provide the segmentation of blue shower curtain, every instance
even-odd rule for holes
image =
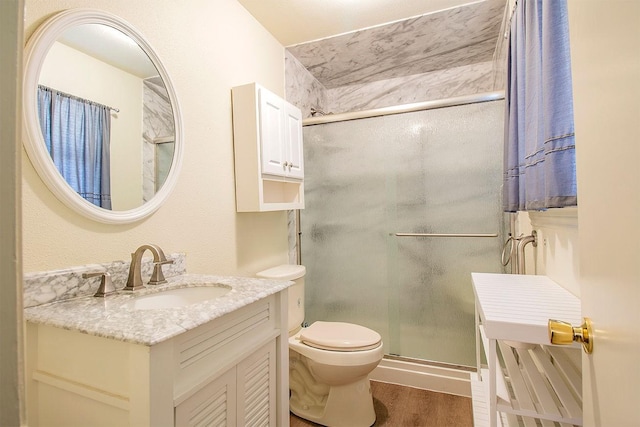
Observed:
[[[512,18],[510,32],[506,97],[505,146],[505,164],[503,190],[503,211],[510,212],[529,210],[539,210],[577,205],[577,195],[575,165],[575,141],[573,115],[573,105],[569,42],[568,15],[566,0],[518,0],[516,10]]]
[[[95,205],[107,209],[111,209],[110,178],[110,109],[105,106],[79,99],[43,86],[38,87],[38,108],[41,128],[45,143],[55,165],[68,184],[83,198]]]

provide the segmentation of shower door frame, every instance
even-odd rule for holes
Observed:
[[[450,107],[504,100],[504,91],[490,92],[450,98],[368,110],[311,117],[303,120],[303,126],[310,126],[377,117]],[[397,237],[439,237],[452,238],[462,237],[485,238],[489,237],[494,238],[499,237],[500,233],[505,233],[505,225],[503,221],[502,228],[498,233],[473,233],[457,234],[446,233],[442,234],[436,233],[392,233]],[[385,359],[389,359],[439,367],[456,369],[464,371],[475,371],[474,366],[460,365],[437,361],[418,359],[401,355],[385,354]],[[296,210],[294,223],[295,227],[295,251],[298,265],[302,263],[301,242],[300,210]]]
[[[344,121],[375,117],[441,108],[499,100],[503,100],[506,97],[504,91],[489,92],[464,96],[447,98],[447,99],[420,102],[360,111],[327,115],[307,118],[303,120],[302,127]],[[300,225],[300,210],[295,210],[295,246],[297,263],[301,264],[301,249],[300,238],[301,234]]]

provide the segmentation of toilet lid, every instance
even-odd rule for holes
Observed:
[[[338,322],[329,322],[317,321],[308,327],[301,330],[300,337],[300,341],[310,346],[322,349],[336,351],[358,351],[374,349],[380,345],[381,341],[381,337],[377,332],[362,326],[348,323]]]

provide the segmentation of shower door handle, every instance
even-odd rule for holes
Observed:
[[[395,233],[394,235],[397,237],[475,237],[498,237],[498,233],[488,234],[484,234],[480,233],[474,234],[452,233]]]

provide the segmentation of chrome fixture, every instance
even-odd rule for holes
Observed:
[[[312,107],[311,112],[311,116],[303,120],[303,126],[307,126],[368,118],[390,115],[448,107],[485,102],[504,99],[504,91],[491,92],[450,98],[441,100],[425,101],[395,106],[378,108],[374,109],[343,113],[325,113]]]
[[[116,293],[116,289],[112,282],[110,273],[105,271],[99,271],[97,272],[83,273],[82,276],[84,278],[90,278],[94,277],[101,276],[101,281],[99,287],[97,291],[94,295],[96,297],[105,297],[111,294]]]
[[[476,234],[447,233],[395,233],[394,235],[397,237],[452,237],[450,238],[459,237],[467,237],[476,238],[481,237],[479,238],[488,237],[497,237],[498,235],[497,233],[489,234],[476,233]]]
[[[326,113],[323,111],[314,107],[311,107],[310,111],[311,113],[311,117],[323,116],[327,115],[331,115],[333,113]]]
[[[537,247],[537,233],[534,229],[531,235],[527,236],[521,236],[518,240],[517,247],[516,247],[517,271],[518,274],[525,274],[525,258],[524,249],[527,244],[531,243],[533,247]]]
[[[533,247],[537,247],[537,233],[534,229],[530,235],[526,236],[522,235],[518,237],[513,237],[510,232],[508,237],[503,246],[501,258],[502,265],[505,266],[511,261],[511,274],[525,274],[525,256],[524,251],[527,244],[531,243]]]
[[[161,265],[173,263],[173,260],[168,260],[160,247],[153,244],[147,244],[139,247],[131,256],[132,257],[126,286],[122,289],[127,290],[135,290],[143,288],[141,273],[142,256],[146,250],[150,250],[153,255],[154,269],[148,284],[151,285],[156,285],[166,283],[166,280],[163,274]]]

